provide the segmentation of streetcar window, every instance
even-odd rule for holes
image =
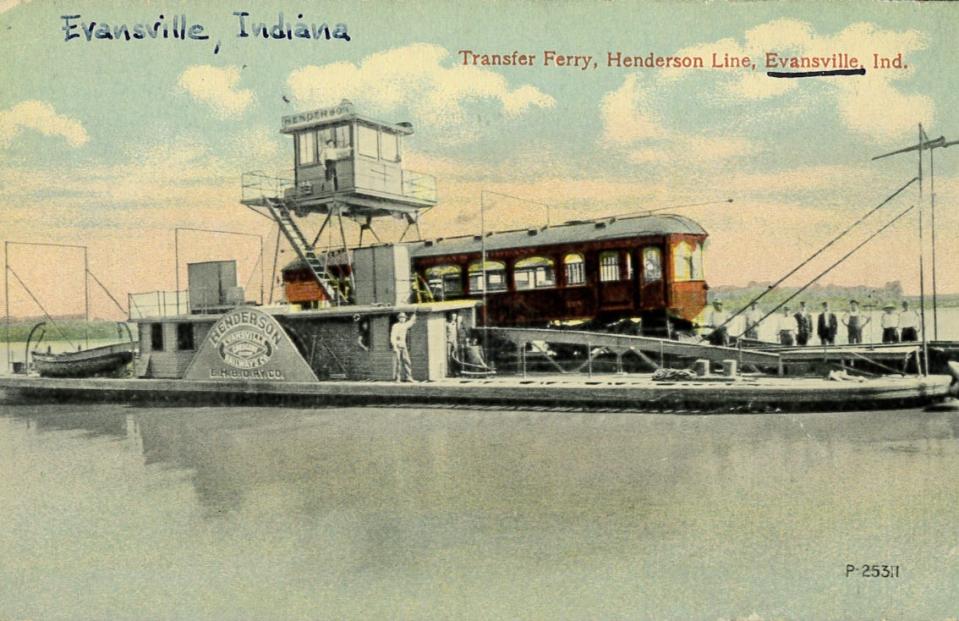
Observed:
[[[378,148],[378,133],[375,129],[362,125],[358,125],[358,148],[359,154],[376,159],[379,155]]]
[[[691,263],[692,280],[704,280],[703,259],[703,248],[702,244],[696,244],[694,247]]]
[[[619,251],[607,251],[600,254],[600,281],[605,282],[618,281],[620,278]]]
[[[486,290],[491,291],[502,291],[507,289],[505,263],[496,261],[487,261],[485,265],[486,281]],[[469,283],[471,292],[482,292],[484,289],[483,276],[483,266],[481,262],[474,262],[469,267]]]
[[[316,163],[316,134],[312,131],[307,131],[297,134],[297,154],[299,165],[304,166],[311,165]]]
[[[576,253],[566,254],[564,258],[566,281],[567,286],[583,285],[586,282],[583,255]]]
[[[555,286],[555,280],[554,265],[551,259],[544,257],[530,257],[519,261],[515,264],[514,273],[515,286],[517,290],[524,290],[538,288],[546,288]]]
[[[658,247],[647,247],[643,249],[643,279],[646,283],[657,281],[662,279],[662,267],[661,252]]]
[[[683,241],[677,244],[674,248],[674,281],[688,281],[693,279],[694,267],[693,269],[694,257],[693,246],[687,242]]]
[[[460,268],[458,265],[448,264],[425,269],[426,276],[429,283],[437,282],[441,283],[443,293],[447,297],[462,294],[462,288],[460,276]]]

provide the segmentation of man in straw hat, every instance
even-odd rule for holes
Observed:
[[[895,343],[899,342],[898,330],[899,324],[899,317],[892,312],[896,309],[896,305],[890,303],[883,306],[884,313],[881,317],[882,339],[882,343]]]
[[[411,361],[408,348],[407,337],[409,329],[416,322],[416,314],[407,322],[407,315],[404,311],[397,314],[397,322],[391,327],[390,338],[391,347],[394,353],[393,368],[393,379],[397,382],[414,382]]]

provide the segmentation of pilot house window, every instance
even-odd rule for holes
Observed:
[[[358,125],[358,151],[360,155],[376,159],[379,155],[378,148],[378,133],[375,129],[362,125]]]
[[[398,162],[400,159],[398,138],[397,135],[386,132],[381,132],[380,135],[381,159],[390,162]]]
[[[297,154],[299,165],[302,166],[311,165],[316,163],[316,134],[312,131],[308,131],[297,134]]]

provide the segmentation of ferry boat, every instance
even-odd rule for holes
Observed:
[[[551,226],[462,237],[421,239],[419,216],[438,202],[435,178],[403,168],[402,143],[414,132],[410,123],[389,123],[361,115],[346,100],[337,106],[284,117],[281,132],[292,137],[295,169],[288,178],[252,172],[242,176],[242,205],[270,217],[298,257],[282,272],[286,305],[252,304],[239,284],[234,260],[188,264],[188,290],[130,294],[129,311],[139,335],[131,379],[65,377],[100,354],[94,349],[59,358],[33,355],[43,377],[2,377],[0,388],[32,396],[146,399],[295,400],[439,404],[474,403],[652,410],[739,411],[895,407],[941,401],[949,395],[952,378],[947,375],[789,377],[785,356],[779,352],[674,340],[705,309],[707,285],[703,275],[705,229],[688,217],[657,213],[569,222]],[[381,243],[373,227],[383,217],[404,220],[407,229],[394,243]],[[341,247],[318,249],[316,242],[324,232],[339,232]],[[408,349],[412,383],[396,385],[407,364],[396,349]],[[697,373],[668,371],[671,361],[695,362]],[[360,246],[348,245],[344,225],[359,226]],[[487,360],[465,360],[481,338]],[[304,228],[308,218],[321,222],[312,243]],[[570,360],[556,360],[555,351],[570,352]],[[365,235],[376,236],[378,244],[362,245]],[[624,373],[639,366],[655,374]],[[417,238],[403,241],[411,230]]]

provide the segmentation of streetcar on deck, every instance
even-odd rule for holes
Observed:
[[[708,286],[704,280],[703,259],[706,231],[695,221],[679,215],[658,214],[568,222],[554,226],[487,233],[485,240],[479,235],[442,238],[400,244],[408,256],[416,301],[483,299],[487,324],[500,326],[551,326],[574,323],[598,329],[638,327],[647,335],[689,329],[706,304]],[[282,270],[287,301],[309,307],[318,307],[328,303],[305,264],[296,261]],[[330,264],[330,270],[345,283],[349,280],[350,265],[343,261]]]

